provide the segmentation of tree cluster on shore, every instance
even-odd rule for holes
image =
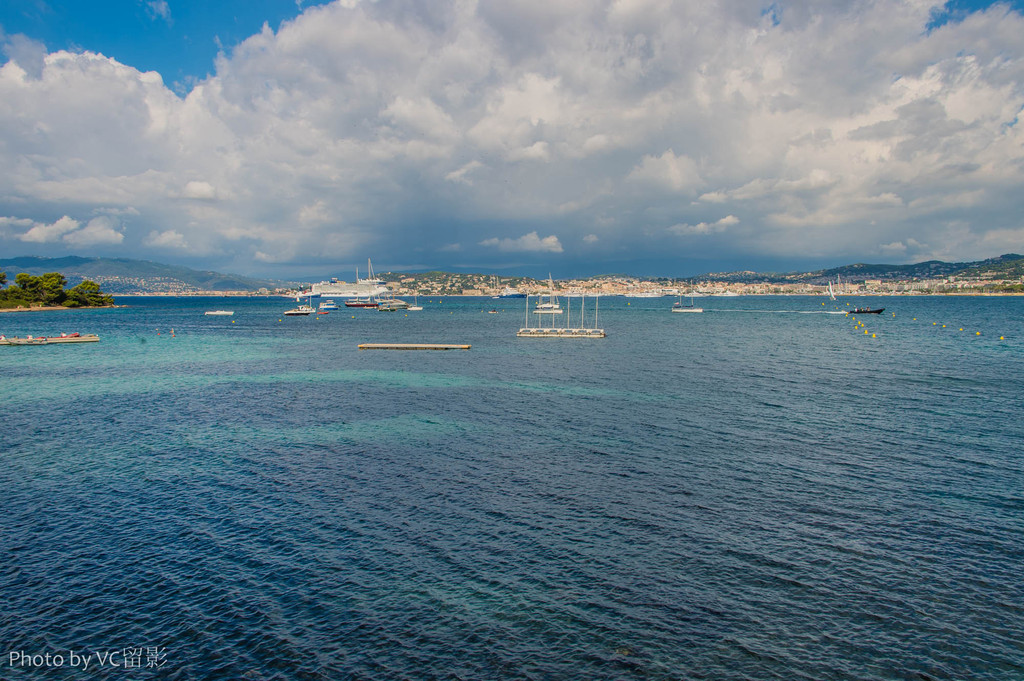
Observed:
[[[100,307],[114,305],[113,297],[103,293],[95,282],[86,280],[69,289],[65,288],[68,282],[64,276],[56,271],[37,276],[22,272],[17,274],[12,285],[7,286],[7,274],[0,270],[0,308],[37,307],[35,306],[76,308],[83,307]]]

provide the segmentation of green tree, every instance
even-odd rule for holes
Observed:
[[[40,287],[41,301],[46,305],[60,305],[67,299],[67,295],[64,289],[67,283],[66,277],[57,272],[43,274],[40,278]]]
[[[23,272],[16,274],[15,280],[15,284],[20,290],[24,298],[32,300],[38,295],[41,283],[40,278],[36,276]]]
[[[5,272],[4,271],[0,271],[0,287],[4,286],[6,284],[7,280],[7,276]]]
[[[67,291],[67,299],[63,304],[68,307],[91,306],[104,306],[113,304],[113,298],[102,293],[98,284],[90,280],[83,280],[80,284]]]

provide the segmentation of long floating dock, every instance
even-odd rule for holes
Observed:
[[[472,345],[464,344],[430,344],[408,343],[365,343],[357,345],[359,350],[469,350]]]
[[[60,344],[95,342],[99,342],[99,337],[94,334],[76,334],[48,337],[36,337],[30,336],[25,338],[0,336],[0,345],[37,345]]]
[[[526,327],[521,329],[516,333],[517,337],[536,338],[605,338],[605,334],[604,329],[592,328],[534,328]]]

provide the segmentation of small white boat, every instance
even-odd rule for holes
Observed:
[[[285,311],[283,314],[287,316],[307,316],[315,312],[315,309],[308,305],[304,304],[290,310]]]
[[[206,311],[204,314],[207,316],[231,316],[235,313],[233,311],[221,310],[214,310],[210,311]]]
[[[333,299],[329,299],[320,303],[318,307],[319,311],[327,311],[338,310],[340,309]]]

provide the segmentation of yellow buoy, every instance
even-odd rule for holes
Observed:
[[[1004,340],[1004,337],[1002,336],[1000,336],[1000,340]]]
[[[975,333],[977,334],[975,335],[980,335],[980,331]]]
[[[876,337],[876,334],[871,334],[871,337],[874,338]]]

